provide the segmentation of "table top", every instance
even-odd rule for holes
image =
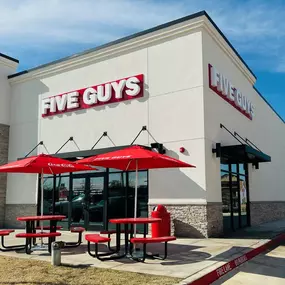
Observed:
[[[62,215],[44,215],[42,216],[29,216],[17,217],[17,220],[20,221],[42,221],[46,220],[44,221],[51,220],[62,220],[66,218],[66,216]]]
[[[156,223],[161,222],[161,219],[159,218],[119,218],[117,219],[110,219],[110,222],[116,224],[143,224]]]

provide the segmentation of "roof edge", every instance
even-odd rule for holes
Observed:
[[[279,118],[285,125],[285,121],[272,106],[260,92],[254,85],[253,88],[265,102],[271,109]]]
[[[248,65],[240,55],[227,38],[224,34],[212,19],[207,13],[208,12],[204,11],[205,14],[204,14],[214,27],[226,42],[237,56],[245,66],[255,79],[257,79],[256,75],[254,73],[250,68]]]
[[[256,80],[256,77],[252,70],[249,67],[242,58],[237,51],[226,37],[210,17],[205,10],[203,10],[196,13],[174,20],[154,27],[134,34],[121,38],[99,46],[94,48],[89,49],[79,53],[66,57],[44,64],[38,66],[33,68],[9,75],[8,79],[14,78],[21,75],[55,64],[66,61],[70,59],[74,58],[94,52],[117,44],[122,43],[135,38],[157,31],[183,22],[203,16],[205,16],[210,22],[222,37],[245,66]]]
[[[0,57],[2,57],[8,60],[12,61],[16,63],[19,63],[19,60],[15,58],[14,58],[2,53],[0,53]]]

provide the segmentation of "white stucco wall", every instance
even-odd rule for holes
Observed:
[[[0,57],[0,102],[1,100],[0,109],[0,123],[2,124],[9,125],[10,123],[10,100],[11,88],[7,78],[8,75],[15,72],[18,64],[1,56]]]
[[[50,153],[54,153],[72,135],[81,150],[90,149],[105,130],[116,145],[130,144],[144,124],[157,141],[164,144],[167,149],[167,154],[195,165],[197,168],[185,169],[151,170],[149,177],[149,202],[169,204],[202,204],[206,202],[221,202],[220,162],[211,152],[217,141],[225,145],[238,143],[224,130],[220,129],[220,123],[252,141],[266,153],[272,156],[272,163],[260,164],[260,170],[250,170],[250,200],[255,201],[271,201],[278,200],[285,201],[284,186],[285,132],[283,123],[256,92],[252,87],[253,78],[226,43],[222,49],[206,30],[197,29],[193,33],[189,30],[167,40],[154,40],[154,33],[151,41],[129,51],[114,55],[106,56],[102,59],[90,61],[86,60],[79,66],[62,71],[57,71],[55,66],[45,67],[43,73],[50,68],[55,71],[51,74],[39,76],[35,78],[11,80],[10,136],[9,161],[25,156],[41,139]],[[116,80],[139,74],[144,74],[144,98],[97,107],[45,118],[41,117],[39,103],[42,99],[67,92]],[[251,121],[208,88],[208,63],[213,65],[247,95],[255,105],[255,118]],[[25,175],[25,179],[19,175],[8,175],[7,204],[32,204],[36,202],[36,175]],[[145,131],[135,143],[148,145],[154,140]],[[103,138],[96,148],[101,148],[113,146],[107,138]],[[60,152],[68,152],[78,150],[71,141]],[[187,151],[182,154],[178,151],[181,146]],[[71,64],[72,60],[61,64]],[[128,44],[133,44],[135,40],[131,40]],[[162,34],[167,34],[169,27]]]
[[[196,165],[196,169],[150,171],[149,190],[150,201],[159,202],[159,198],[172,204],[188,201],[205,200],[205,162],[203,142],[204,127],[202,87],[203,83],[202,70],[202,40],[200,31],[166,41],[147,46],[147,47],[101,61],[86,64],[79,68],[73,69],[46,77],[12,84],[12,105],[11,112],[16,114],[11,117],[11,143],[9,153],[9,159],[14,160],[25,155],[39,141],[43,140],[49,152],[54,153],[72,135],[81,150],[90,149],[105,130],[116,145],[123,145],[130,144],[140,130],[145,124],[155,139],[164,145],[168,150],[167,154]],[[144,74],[145,88],[144,97],[125,102],[43,118],[40,115],[38,102],[43,98],[135,75]],[[14,175],[9,175],[7,203],[35,203],[36,177],[31,175],[25,181],[20,178],[14,179]],[[153,141],[146,132],[141,134],[136,143],[148,145]],[[112,146],[111,142],[104,137],[96,147],[101,148]],[[71,141],[60,152],[77,151],[76,147]],[[185,154],[180,154],[179,149],[182,145],[186,150]]]
[[[217,44],[209,34],[203,32],[203,63],[204,85],[205,130],[206,144],[206,178],[207,200],[215,202],[221,201],[220,168],[220,161],[212,153],[212,149],[218,141],[223,145],[240,144],[223,129],[220,128],[220,122],[233,132],[235,131],[243,137],[249,139],[253,142],[265,153],[271,156],[273,162],[267,163],[260,163],[258,170],[250,169],[250,201],[285,201],[285,175],[284,177],[285,169],[285,125],[253,88],[251,83],[245,76],[245,75],[230,58]],[[255,106],[255,118],[251,121],[238,111],[209,88],[208,69],[208,64],[213,65],[224,75],[252,101]]]

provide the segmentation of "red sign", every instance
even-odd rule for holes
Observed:
[[[143,97],[143,90],[144,78],[143,74],[129,77],[115,81],[106,83],[61,94],[47,98],[43,99],[41,106],[41,111],[42,117],[50,116],[78,110],[91,108],[104,105],[133,99]]]
[[[214,67],[210,64],[208,65],[209,79],[209,87],[217,94],[229,103],[248,118],[252,121],[254,114],[254,107],[251,101],[238,89],[222,74]]]

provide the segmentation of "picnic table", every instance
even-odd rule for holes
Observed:
[[[48,239],[48,251],[51,252],[51,243],[56,240],[55,239],[56,237],[62,235],[60,234],[62,233],[55,231],[61,227],[57,227],[57,222],[62,220],[66,218],[66,216],[62,215],[44,215],[42,216],[27,216],[17,217],[17,220],[20,221],[26,222],[26,228],[25,226],[26,232],[24,233],[20,233],[15,236],[18,238],[24,238],[26,239],[26,243],[25,247],[27,255],[31,252],[32,246],[32,240],[34,246],[36,238],[42,238],[47,237]],[[39,221],[50,221],[50,225],[48,226],[36,227],[36,222],[38,222]],[[47,230],[48,231],[43,231],[37,232],[35,231],[40,229]]]
[[[116,231],[111,230],[109,231],[103,231],[99,234],[108,234],[108,237],[104,237],[97,234],[88,234],[84,237],[87,241],[88,248],[88,252],[90,256],[95,257],[102,261],[107,260],[113,260],[123,258],[127,256],[132,258],[132,253],[133,247],[130,241],[133,237],[134,233],[134,224],[144,224],[144,229],[143,234],[145,239],[147,232],[147,225],[151,223],[157,223],[161,222],[161,218],[122,218],[118,219],[110,219],[110,223],[116,224]],[[104,243],[108,241],[108,245],[110,252],[98,254],[98,243]],[[120,254],[121,249],[120,238],[121,233],[124,233],[125,237],[125,242],[124,253]],[[111,240],[110,235],[114,233],[116,234],[116,248],[115,250],[110,247]],[[95,244],[95,254],[91,253],[91,249],[90,244],[91,242]],[[124,225],[124,231],[121,231],[121,225]],[[132,226],[129,231],[128,225]]]
[[[133,239],[134,231],[134,225],[137,224],[142,224],[144,225],[143,230],[143,234],[144,238],[146,237],[148,224],[161,222],[161,218],[148,218],[141,217],[137,218],[128,218],[110,219],[110,223],[116,224],[116,247],[118,252],[120,249],[120,235],[122,231],[121,230],[121,225],[124,225],[125,243],[125,255],[130,254],[132,250],[132,246],[129,242],[132,237]],[[129,224],[130,226],[130,231],[129,228]]]

